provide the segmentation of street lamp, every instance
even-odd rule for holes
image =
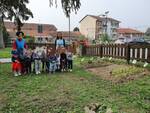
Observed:
[[[107,32],[107,27],[108,19],[108,15],[109,11],[107,11],[103,14],[97,16],[101,16],[105,18],[105,24],[104,22],[103,27],[105,27],[105,35]]]
[[[106,11],[105,14],[106,20],[106,24],[105,33],[107,33],[107,24],[108,20],[107,22],[108,16],[109,11]]]

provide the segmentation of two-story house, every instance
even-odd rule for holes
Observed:
[[[119,23],[121,22],[117,20],[112,18],[107,17],[103,17],[91,15],[87,15],[79,22],[80,24],[80,32],[86,37],[90,40],[100,39],[98,38],[100,38],[102,34],[107,33],[111,39],[113,39],[117,37],[117,30],[119,27]]]
[[[53,35],[52,37],[53,32],[57,32],[57,29],[54,25],[50,24],[33,23],[32,23],[24,23],[23,27],[21,28],[24,33],[26,36],[30,36],[35,38],[35,42],[45,43],[46,42],[51,41],[52,38],[53,40]],[[13,22],[4,22],[4,26],[5,24],[6,29],[8,32],[10,36],[12,41],[16,38],[16,27]]]
[[[66,43],[71,41],[72,42],[73,42],[79,39],[80,35],[81,36],[83,35],[79,32],[76,32],[72,31],[71,30],[70,35],[68,31],[57,31],[57,29],[54,25],[50,24],[46,24],[34,23],[24,23],[24,26],[23,24],[22,30],[26,36],[30,36],[35,38],[35,42],[38,43],[54,43],[55,40],[57,36],[57,32],[61,32],[63,37],[66,41]],[[6,29],[8,32],[11,38],[11,42],[16,39],[16,27],[13,22],[6,22],[5,23],[4,22]]]

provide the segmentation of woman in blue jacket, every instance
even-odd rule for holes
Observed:
[[[55,41],[55,47],[57,51],[58,49],[59,48],[64,48],[65,46],[65,39],[63,39],[62,34],[63,33],[59,32],[57,33],[57,37]]]

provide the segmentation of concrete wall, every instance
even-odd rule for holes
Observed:
[[[80,23],[80,30],[81,34],[85,35],[85,37],[86,37],[90,40],[94,40],[95,39],[96,25],[96,19],[95,19],[92,17],[88,16],[84,18]]]

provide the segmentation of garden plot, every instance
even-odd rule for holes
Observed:
[[[92,68],[87,68],[88,71],[98,76],[99,76],[103,79],[112,81],[114,83],[122,83],[128,81],[134,80],[138,78],[140,78],[149,74],[150,72],[147,70],[143,68],[132,66],[126,65],[110,64],[110,65],[98,67]]]
[[[80,65],[80,67],[83,67],[84,69],[91,68],[104,67],[108,66],[112,63],[106,62],[101,60],[101,61],[96,60],[94,61],[88,60],[90,61],[85,62],[81,62]]]

